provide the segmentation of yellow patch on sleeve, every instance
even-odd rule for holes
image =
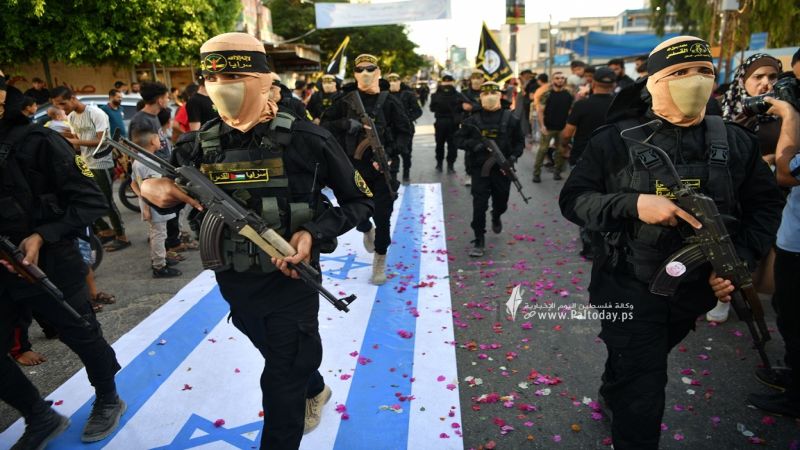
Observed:
[[[366,195],[367,197],[372,198],[373,194],[369,188],[366,182],[358,171],[359,170],[355,170],[354,180],[356,185],[360,191]]]
[[[95,178],[93,174],[86,163],[80,155],[76,155],[75,158],[76,165],[84,176],[91,178]]]

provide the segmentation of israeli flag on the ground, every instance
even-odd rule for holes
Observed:
[[[350,313],[342,313],[321,300],[319,320],[324,352],[320,370],[334,395],[324,409],[320,427],[302,439],[301,449],[462,449],[459,400],[441,188],[440,184],[419,184],[401,189],[392,220],[393,243],[388,255],[389,282],[379,287],[369,284],[372,256],[364,251],[361,233],[354,230],[342,237],[336,253],[322,257],[325,286],[336,295],[357,294]],[[264,359],[251,343],[226,320],[229,310],[218,289],[212,272],[203,272],[175,296],[113,345],[123,369],[117,374],[118,390],[128,406],[117,431],[104,441],[83,445],[79,439],[94,397],[84,369],[47,397],[59,412],[70,417],[73,425],[47,449],[258,449],[262,425],[260,379]],[[0,448],[9,448],[25,430],[22,419],[0,434]]]

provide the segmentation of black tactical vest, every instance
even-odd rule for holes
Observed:
[[[641,281],[649,283],[663,262],[668,256],[682,247],[685,238],[694,235],[687,224],[681,223],[676,227],[646,224],[640,221],[634,221],[622,232],[605,234],[605,252],[612,265],[632,274]],[[705,160],[685,161],[679,151],[674,166],[683,182],[713,199],[722,215],[732,218],[738,211],[728,164],[730,154],[725,126],[720,116],[705,116]],[[667,169],[651,148],[625,142],[631,162],[616,175],[621,181],[619,186],[627,186],[628,192],[661,195],[674,199],[674,196],[657,175]],[[629,119],[614,124],[620,132],[641,125],[638,120]],[[629,132],[636,140],[643,141],[648,137],[643,127]],[[729,226],[730,234],[735,234],[735,228]]]
[[[200,169],[209,179],[246,207],[262,217],[268,225],[287,240],[303,224],[313,220],[315,213],[312,198],[307,202],[293,202],[288,179],[284,166],[284,153],[291,142],[292,125],[295,119],[291,114],[280,112],[271,122],[267,133],[249,143],[246,148],[221,148],[223,128],[221,121],[217,120],[208,123],[198,134],[197,140],[202,153],[202,162]],[[269,257],[243,236],[231,233],[229,228],[223,225],[220,218],[207,214],[203,219],[200,231],[201,244],[205,241],[219,244],[211,245],[201,245],[201,256],[204,268],[218,271],[232,269],[238,272],[256,272],[269,273],[276,270]]]

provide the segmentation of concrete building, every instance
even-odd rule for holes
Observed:
[[[645,8],[625,10],[616,16],[596,17],[577,17],[551,24],[546,22],[530,23],[518,26],[517,32],[516,59],[511,62],[517,73],[523,69],[531,69],[538,72],[548,71],[551,45],[553,50],[554,67],[563,68],[568,66],[570,60],[578,59],[591,63],[605,62],[607,58],[595,61],[591,59],[591,55],[576,54],[563,44],[585,36],[589,32],[597,32],[609,34],[642,34],[655,32],[650,26],[650,15],[649,2],[645,2]],[[510,53],[511,31],[510,25],[503,25],[500,30],[493,31],[503,51],[509,59],[513,59]],[[671,11],[667,16],[667,25],[664,29],[666,33],[681,31],[677,21],[677,15]]]

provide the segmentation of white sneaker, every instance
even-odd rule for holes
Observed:
[[[367,232],[363,232],[363,244],[365,248],[368,253],[374,253],[375,247],[375,228],[374,226]]]
[[[387,279],[385,272],[386,259],[386,255],[382,255],[375,253],[373,261],[373,275],[372,273],[371,283],[375,285],[381,285],[385,283]]]
[[[325,404],[327,404],[331,397],[332,392],[329,386],[325,384],[323,391],[313,398],[306,400],[306,406],[304,430],[304,434],[307,434],[314,430],[321,422],[322,409]]]
[[[714,322],[721,323],[725,322],[728,318],[730,309],[730,303],[725,303],[718,301],[716,307],[708,312],[706,315],[706,320],[709,322]]]
[[[468,187],[472,185],[471,177],[469,175],[464,183],[464,186]]]

